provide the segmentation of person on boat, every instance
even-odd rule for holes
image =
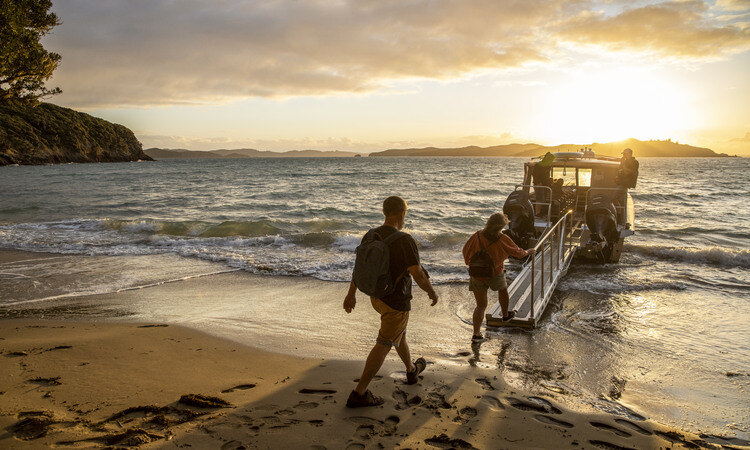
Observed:
[[[380,328],[374,345],[367,358],[362,374],[356,387],[351,393],[347,401],[346,407],[361,407],[382,405],[385,401],[380,397],[376,396],[368,389],[368,385],[381,367],[392,346],[396,346],[396,351],[406,367],[407,384],[415,384],[418,380],[418,375],[426,368],[426,360],[420,357],[412,363],[408,342],[405,335],[411,307],[412,291],[412,276],[420,288],[424,290],[432,301],[431,306],[435,306],[438,301],[438,296],[430,282],[428,275],[421,265],[416,243],[410,234],[400,232],[403,227],[407,210],[407,204],[400,196],[390,196],[383,203],[384,224],[368,232],[363,239],[363,244],[370,233],[375,233],[384,241],[394,233],[399,232],[403,235],[388,243],[388,253],[390,278],[396,283],[391,293],[379,298],[370,297],[372,306],[380,315]],[[355,308],[357,287],[353,277],[343,304],[344,309],[348,314]]]
[[[534,188],[534,192],[535,202],[540,203],[544,203],[548,202],[549,191],[545,188],[551,186],[551,179],[550,168],[556,157],[551,152],[547,152],[541,160],[533,166],[532,177]],[[535,213],[539,214],[543,212],[543,206],[537,206]]]
[[[489,254],[494,265],[494,276],[487,278],[470,276],[469,285],[469,290],[473,292],[476,301],[476,305],[473,315],[473,331],[472,342],[485,340],[480,331],[487,305],[487,296],[488,288],[498,292],[498,298],[503,314],[503,321],[511,320],[515,315],[516,311],[509,311],[509,299],[505,274],[504,261],[510,256],[520,258],[535,254],[534,248],[524,250],[517,246],[510,237],[502,233],[503,228],[510,222],[504,213],[495,213],[490,216],[483,229],[473,234],[465,244],[462,251],[466,266],[470,265],[473,256],[483,249]]]
[[[639,167],[639,162],[634,158],[632,149],[628,148],[623,150],[619,170],[618,168],[617,181],[618,185],[625,188],[635,188],[637,182]]]

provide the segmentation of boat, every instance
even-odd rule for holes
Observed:
[[[521,248],[536,248],[537,254],[521,264],[518,274],[508,287],[510,301],[509,308],[518,312],[513,320],[504,323],[499,303],[487,315],[487,326],[511,326],[534,327],[543,313],[559,281],[566,273],[573,260],[606,264],[619,262],[625,239],[635,233],[633,200],[627,188],[619,185],[620,159],[596,155],[593,151],[586,149],[582,151],[553,153],[554,161],[542,163],[544,157],[536,157],[525,163],[523,180],[506,199],[502,210],[510,219],[509,228],[505,231]],[[534,174],[549,175],[550,184],[534,184]]]

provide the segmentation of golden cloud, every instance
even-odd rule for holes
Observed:
[[[396,80],[421,79],[455,79],[486,70],[518,69],[535,63],[553,65],[568,43],[599,46],[612,50],[648,52],[675,58],[713,58],[748,48],[750,31],[711,22],[703,2],[673,2],[624,11],[609,0],[606,5],[622,13],[610,16],[591,12],[600,6],[587,0],[528,0],[522,1],[470,0],[458,2],[446,0],[273,1],[223,0],[139,1],[131,0],[68,0],[56,3],[54,9],[63,22],[47,40],[49,48],[64,57],[53,82],[65,90],[60,100],[70,106],[89,107],[160,105],[220,102],[249,97],[280,97],[372,92]]]

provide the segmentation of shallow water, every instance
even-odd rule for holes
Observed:
[[[337,159],[177,160],[146,163],[12,167],[0,167],[0,247],[66,254],[62,257],[0,265],[0,315],[52,311],[73,296],[110,292],[231,270],[264,275],[317,278],[311,289],[331,294],[326,296],[285,293],[295,297],[295,308],[303,310],[310,297],[337,312],[340,299],[332,299],[351,274],[353,249],[366,229],[379,223],[382,198],[399,193],[410,203],[406,226],[419,242],[423,262],[445,299],[437,309],[415,307],[414,344],[437,356],[451,357],[465,349],[472,307],[460,252],[463,242],[496,210],[521,177],[523,158],[469,159],[456,158],[392,159]],[[497,366],[514,383],[560,392],[603,409],[636,405],[640,413],[669,418],[694,429],[749,437],[750,332],[750,256],[748,159],[642,159],[638,188],[632,193],[636,206],[636,235],[628,239],[620,265],[575,265],[561,284],[539,328],[530,332],[504,331],[480,348],[478,364]],[[99,314],[181,322],[206,327],[226,336],[252,330],[272,345],[287,334],[293,340],[312,335],[308,347],[327,357],[337,357],[342,337],[355,342],[342,356],[357,359],[370,343],[367,336],[355,336],[324,323],[328,316],[312,312],[291,326],[286,319],[273,319],[279,303],[262,295],[277,279],[270,277],[254,292],[260,304],[251,305],[230,290],[204,310],[182,297],[162,302],[153,296],[134,304],[116,305]],[[88,303],[85,308],[59,308],[60,315],[89,314],[97,307]]]

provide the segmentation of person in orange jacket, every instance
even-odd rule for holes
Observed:
[[[490,216],[484,228],[471,236],[464,246],[462,251],[466,265],[468,266],[473,256],[483,248],[490,256],[494,265],[494,276],[490,278],[470,276],[469,290],[473,292],[476,300],[476,307],[473,314],[473,332],[472,341],[481,341],[485,339],[480,331],[487,305],[487,290],[491,289],[498,292],[498,298],[503,314],[503,321],[511,320],[515,315],[516,311],[508,311],[509,301],[504,265],[504,261],[510,256],[520,258],[535,254],[534,248],[524,250],[517,246],[510,237],[502,233],[503,228],[510,222],[504,213],[495,213]]]

